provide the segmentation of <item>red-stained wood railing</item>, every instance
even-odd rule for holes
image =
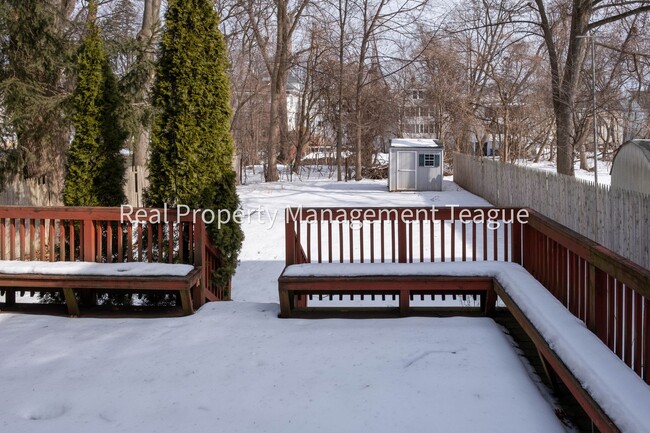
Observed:
[[[315,263],[396,263],[463,261],[520,261],[521,251],[520,224],[517,219],[519,209],[471,208],[371,208],[290,208],[285,211],[286,264]]]
[[[650,384],[650,272],[603,247],[530,209],[460,208],[442,208],[290,208],[285,211],[286,264],[317,263],[355,263],[471,261],[498,260],[520,263],[570,311],[581,320],[618,356],[646,382]],[[496,231],[488,228],[498,223]]]
[[[523,266],[555,296],[568,309],[588,326],[612,351],[650,385],[650,271],[635,264],[619,255],[532,210],[528,222],[523,227]]]
[[[205,225],[199,216],[177,214],[177,209],[133,209],[129,216],[125,216],[120,208],[87,207],[25,207],[9,206],[0,208],[0,260],[84,261],[107,263],[129,262],[182,263],[203,267],[201,290],[196,292],[195,307],[202,305],[207,300],[229,300],[230,287],[219,287],[213,280],[212,275],[220,264],[219,254],[208,238]]]

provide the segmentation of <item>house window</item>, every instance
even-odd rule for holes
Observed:
[[[419,100],[424,99],[424,92],[421,90],[413,90],[412,93],[412,99],[416,100],[421,99]]]
[[[438,154],[423,154],[419,155],[419,166],[430,167],[439,167],[440,165],[440,155]]]

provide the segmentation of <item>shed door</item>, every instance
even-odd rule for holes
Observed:
[[[416,151],[397,151],[397,190],[415,190],[416,188],[417,153]]]

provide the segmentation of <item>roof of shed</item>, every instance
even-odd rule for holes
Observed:
[[[391,147],[409,148],[413,147],[426,148],[443,148],[443,144],[439,140],[435,139],[421,139],[399,138],[391,139]]]
[[[638,147],[643,153],[650,163],[650,139],[635,139],[627,142],[618,148],[614,156],[614,161],[619,154],[621,149],[625,146],[632,145]]]

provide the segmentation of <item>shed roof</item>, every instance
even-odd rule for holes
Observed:
[[[635,139],[627,142],[617,149],[614,159],[615,160],[619,153],[621,149],[625,146],[632,145],[638,147],[643,153],[650,163],[650,139]]]
[[[391,139],[391,147],[398,147],[405,148],[409,147],[432,148],[442,148],[443,146],[439,140],[435,139],[421,139],[399,138]]]

